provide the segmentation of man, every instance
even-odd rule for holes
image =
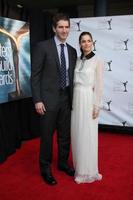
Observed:
[[[66,43],[66,40],[69,33],[70,27],[70,19],[65,15],[60,13],[53,17],[53,30],[55,34],[54,38],[49,40],[38,43],[33,53],[32,68],[31,77],[32,89],[32,93],[37,113],[40,114],[41,139],[40,144],[40,168],[42,177],[45,182],[51,185],[55,185],[57,182],[53,176],[51,171],[52,151],[52,140],[55,129],[57,130],[58,148],[58,169],[65,172],[68,175],[73,176],[74,172],[73,168],[70,168],[67,163],[69,154],[70,144],[70,119],[72,99],[73,88],[73,84],[74,66],[75,68],[77,54],[75,49]]]

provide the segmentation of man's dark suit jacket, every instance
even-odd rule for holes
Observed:
[[[57,106],[59,98],[59,86],[60,64],[57,50],[54,38],[52,38],[52,39],[40,42],[37,45],[33,52],[32,57],[32,63],[31,78],[32,94],[34,102],[35,103],[42,101],[44,103],[46,110],[53,110]],[[73,86],[73,82],[74,70],[76,62],[77,54],[75,49],[68,44],[67,45],[68,49],[69,63],[69,71],[68,69],[69,76],[70,92],[69,90],[70,96],[70,105],[72,102]]]

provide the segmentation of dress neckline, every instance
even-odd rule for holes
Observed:
[[[92,58],[95,54],[92,50],[90,53],[85,56],[83,55],[85,54],[81,54],[80,60],[81,59],[88,59]]]

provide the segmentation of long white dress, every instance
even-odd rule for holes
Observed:
[[[88,59],[82,59],[78,58],[75,70],[74,79],[74,87],[73,102],[73,106],[71,120],[71,132],[72,150],[73,162],[75,170],[75,181],[78,183],[88,183],[92,182],[96,180],[102,180],[102,175],[98,171],[98,119],[93,119],[92,114],[93,108],[99,109],[101,102],[102,93],[103,87],[103,66],[104,62],[98,56],[94,55],[94,56]]]

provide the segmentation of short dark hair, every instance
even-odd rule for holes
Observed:
[[[67,21],[68,21],[70,27],[70,19],[68,15],[63,13],[57,13],[57,14],[53,16],[53,20],[52,25],[55,29],[56,28],[58,21],[62,20]]]

